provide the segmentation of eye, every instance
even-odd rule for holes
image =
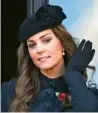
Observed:
[[[50,42],[51,39],[49,37],[48,39],[44,39],[43,42],[46,43]]]
[[[36,44],[28,44],[28,48],[34,48]]]

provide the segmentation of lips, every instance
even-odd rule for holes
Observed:
[[[50,56],[46,56],[48,57],[44,57],[38,58],[39,61],[43,61],[48,59]]]

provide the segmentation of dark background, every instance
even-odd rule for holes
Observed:
[[[49,0],[2,0],[1,5],[1,43],[2,41],[1,46],[1,59],[2,57],[1,63],[2,67],[1,68],[1,82],[7,81],[11,79],[11,78],[15,78],[17,75],[17,50],[20,43],[18,40],[18,31],[21,24],[26,17],[37,11],[37,9],[41,6],[49,3]]]
[[[14,77],[16,77],[17,65],[17,49],[19,44],[18,37],[18,30],[21,23],[26,17],[27,15],[27,0],[2,0],[1,5],[1,43],[2,41],[1,46],[1,66],[2,64],[1,71],[1,82],[7,81]]]

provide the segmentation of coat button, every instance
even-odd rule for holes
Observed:
[[[52,92],[50,91],[47,92],[48,95],[52,95]]]
[[[53,82],[51,81],[48,83],[51,85],[53,85]]]
[[[53,108],[51,104],[49,103],[47,103],[43,106],[48,109],[52,109]]]
[[[45,93],[53,98],[54,95],[52,91],[48,91]]]

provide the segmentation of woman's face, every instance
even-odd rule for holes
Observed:
[[[63,59],[62,53],[63,49],[63,47],[60,41],[54,34],[51,29],[47,29],[47,30],[42,31],[34,35],[27,39],[27,44],[29,53],[32,60],[36,66],[42,70],[47,70],[52,68],[62,63]]]

